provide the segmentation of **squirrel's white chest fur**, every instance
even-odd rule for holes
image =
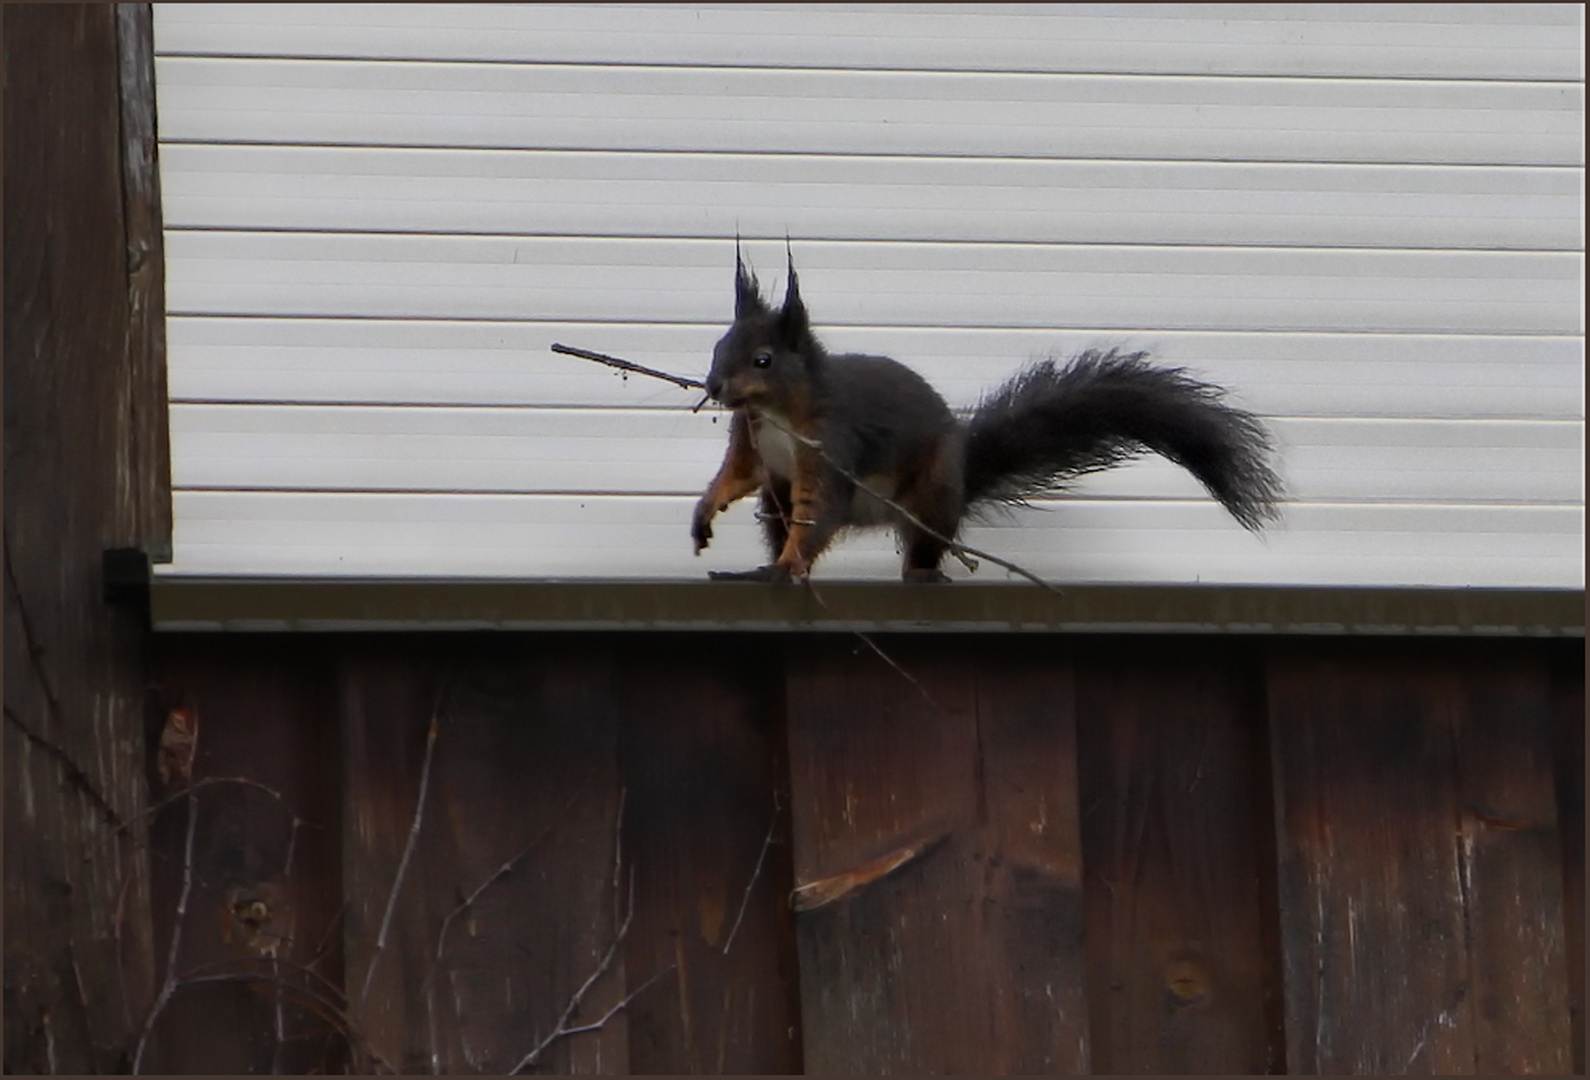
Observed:
[[[789,430],[791,425],[783,418],[775,415],[771,419],[753,414],[751,420],[751,430],[758,457],[769,476],[784,480],[791,480],[795,474],[796,440]],[[859,526],[895,524],[895,516],[886,504],[861,487],[857,487],[852,496],[848,517],[850,524]],[[880,475],[859,478],[867,489],[887,499],[895,498],[897,484],[894,478]]]

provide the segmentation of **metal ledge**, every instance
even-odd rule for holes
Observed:
[[[156,577],[151,586],[153,629],[163,632],[330,632],[469,630],[640,630],[809,632],[1192,633],[1584,637],[1584,590],[1088,585],[1066,586],[1057,594],[1027,585],[912,586],[885,582],[833,581],[802,585],[639,580],[325,579]]]

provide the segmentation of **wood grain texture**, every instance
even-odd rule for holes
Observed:
[[[1474,1071],[1481,1074],[1564,1073],[1571,1069],[1570,993],[1563,927],[1563,845],[1558,824],[1553,765],[1556,754],[1555,721],[1549,657],[1540,652],[1527,656],[1504,646],[1464,665],[1460,690],[1458,786],[1467,929],[1476,1017]]]
[[[857,641],[833,640],[793,644],[788,679],[796,882],[822,881],[903,853],[891,872],[869,880],[862,874],[848,896],[798,917],[807,1069],[820,1072],[969,1071],[1075,1073],[1088,1068],[1086,1001],[1082,986],[1080,848],[1076,837],[1070,672],[1007,663],[992,649],[974,649],[983,665],[941,644],[890,639],[880,644],[916,685]]]
[[[787,900],[792,886],[790,859],[790,800],[784,763],[782,683],[778,664],[762,642],[720,637],[684,641],[649,636],[622,638],[623,672],[617,695],[621,721],[621,759],[626,789],[624,834],[636,871],[636,917],[625,954],[631,987],[672,968],[628,1013],[630,1069],[637,1073],[797,1073],[801,1071],[799,997],[793,921]]]
[[[127,534],[126,545],[143,549],[154,563],[172,560],[172,521],[169,417],[167,409],[167,376],[164,218],[156,114],[155,66],[151,4],[123,3],[115,5],[120,96],[120,153],[127,306],[122,378],[114,406],[117,425],[125,434],[119,442],[118,473],[127,478],[117,489],[116,514]]]
[[[161,806],[151,825],[154,917],[158,957],[167,957],[173,935],[180,933],[176,972],[185,978],[236,977],[230,982],[190,982],[175,993],[154,1032],[160,1053],[143,1066],[149,1072],[222,1074],[336,1072],[348,1066],[347,1042],[336,1016],[343,1006],[341,787],[333,664],[324,642],[273,636],[265,639],[178,639],[161,641],[152,674],[157,688],[146,734],[152,756],[170,709],[185,709],[197,719],[197,744],[191,774],[197,811],[192,865],[184,865],[189,806],[183,781],[149,770],[150,789]],[[185,870],[192,871],[186,916],[178,919]]]
[[[617,845],[621,790],[616,773],[616,736],[609,658],[527,639],[412,646],[402,657],[389,648],[344,656],[342,680],[347,766],[348,989],[354,1014],[376,1051],[393,1067],[406,1071],[510,1071],[552,1033],[582,984],[595,980],[567,1027],[593,1022],[625,996],[623,943],[614,948],[628,906],[634,863]],[[543,1071],[628,1072],[626,1018],[621,1012],[600,1030],[555,1041],[537,1064]],[[437,732],[423,819],[401,889],[393,890],[419,801],[426,733],[434,714]],[[397,901],[384,949],[381,937],[386,905],[394,894]]]
[[[1563,874],[1564,952],[1567,963],[1573,1063],[1574,1072],[1583,1075],[1586,1068],[1586,1038],[1584,1008],[1586,964],[1585,957],[1585,743],[1586,719],[1584,693],[1585,648],[1582,642],[1567,642],[1554,658],[1552,673],[1556,723],[1555,774],[1559,825],[1563,843]]]
[[[1102,1073],[1243,1074],[1279,1071],[1282,1061],[1279,972],[1273,953],[1273,899],[1264,887],[1263,847],[1270,841],[1270,818],[1264,766],[1262,668],[1250,651],[1226,645],[1126,638],[1083,648],[1078,653],[1078,718],[1083,838],[1087,878],[1087,951],[1095,1070]]]
[[[165,419],[164,399],[146,378],[150,308],[133,309],[150,295],[129,263],[124,236],[130,224],[121,155],[123,111],[149,107],[120,76],[117,11],[107,4],[4,8],[4,325],[5,1069],[9,1072],[123,1072],[152,1001],[154,975],[143,810],[146,804],[142,754],[145,620],[134,610],[108,607],[102,598],[101,557],[106,548],[135,546],[158,554],[161,491],[147,466],[145,437]]]
[[[1551,798],[1549,690],[1541,666],[1503,650],[1455,649],[1440,657],[1407,643],[1394,649],[1344,645],[1304,658],[1295,648],[1277,649],[1270,670],[1271,737],[1276,797],[1289,1069],[1298,1072],[1488,1072],[1500,1069],[1566,1069],[1571,1062],[1560,912],[1560,848]]]

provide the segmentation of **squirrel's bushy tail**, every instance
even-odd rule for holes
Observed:
[[[1047,359],[1025,369],[982,401],[967,421],[965,488],[967,505],[1020,502],[1061,491],[1070,480],[1154,451],[1189,470],[1244,527],[1255,531],[1276,515],[1282,484],[1267,462],[1272,440],[1256,416],[1222,403],[1223,390],[1190,377],[1184,369],[1153,367],[1142,353],[1088,350],[1061,368]]]

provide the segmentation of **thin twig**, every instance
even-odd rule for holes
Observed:
[[[40,1013],[40,1025],[44,1037],[47,1071],[49,1075],[55,1075],[59,1073],[52,1019],[48,1006],[41,1006]]]
[[[183,881],[178,900],[167,959],[165,979],[147,1018],[137,1043],[131,1067],[132,1074],[139,1074],[144,1053],[155,1023],[177,989],[176,967],[184,923],[193,883],[193,853],[198,813],[197,794],[190,788],[188,792],[188,819],[184,849]]]
[[[538,1064],[545,1052],[558,1041],[570,1036],[600,1030],[639,996],[675,967],[671,965],[659,971],[596,1020],[587,1024],[570,1026],[570,1022],[582,1005],[586,996],[603,976],[609,973],[621,947],[627,938],[635,912],[635,877],[632,869],[628,876],[628,893],[623,916],[610,944],[595,968],[569,998],[553,1029],[510,1070],[510,1075],[516,1075]],[[622,788],[620,794],[615,828],[614,865],[614,911],[618,910],[621,883],[624,877],[622,849],[622,827],[628,788]]]
[[[318,993],[324,1001],[347,1004],[343,988],[331,979],[310,967],[289,959],[281,962],[279,966],[289,974],[301,975],[319,985]],[[252,957],[229,957],[200,964],[182,973],[176,980],[180,987],[205,981],[208,976],[226,973],[233,965],[259,963],[264,958]],[[281,978],[278,974],[271,978]]]
[[[85,770],[66,750],[35,730],[20,717],[8,704],[3,709],[4,715],[30,743],[38,747],[59,763],[68,782],[88,797],[109,823],[118,831],[126,827],[124,820],[99,790]]]
[[[425,809],[434,749],[438,731],[438,722],[443,693],[439,691],[428,729],[414,816],[390,892],[374,949],[366,973],[357,1008],[362,1012],[369,995],[378,963],[384,949],[402,884],[417,841]]]
[[[774,837],[781,809],[781,802],[776,789],[773,796],[773,810],[767,832],[763,840],[755,866],[742,895],[742,899],[735,919],[726,938],[722,951],[724,955],[728,954],[746,913],[752,892],[761,875],[766,858]]]
[[[567,1024],[583,1002],[585,996],[599,979],[608,973],[619,949],[627,935],[633,913],[629,912],[625,917],[607,950],[596,967],[570,997],[553,1030],[511,1070],[509,1074],[517,1074],[535,1065],[543,1054],[553,1043],[571,1033]]]
[[[645,991],[666,975],[676,970],[676,965],[670,964],[654,974],[639,987],[627,995],[605,1013],[599,1019],[587,1024],[563,1029],[558,1038],[597,1031],[606,1026],[619,1012],[624,1010]]]
[[[12,592],[26,650],[32,667],[39,682],[54,725],[59,728],[62,722],[61,709],[58,699],[54,692],[48,673],[43,664],[44,649],[39,645],[12,561],[11,553],[13,546],[7,533],[3,545],[3,559],[5,578]]]
[[[433,958],[422,985],[428,985],[442,962],[447,934],[454,921],[474,905],[482,894],[490,887],[513,871],[521,861],[548,839],[554,830],[589,788],[594,780],[593,774],[569,799],[553,819],[542,831],[499,867],[459,903],[442,921]]]
[[[923,686],[921,682],[885,651],[867,634],[857,629],[850,628],[850,632],[886,663],[910,683],[931,707],[941,714],[948,715],[948,710]],[[809,577],[805,580],[805,586],[815,601],[827,611],[838,616],[822,597]]]
[[[275,1042],[272,1057],[272,1075],[281,1075],[285,1038],[285,1024],[284,1001],[280,985],[275,992],[274,1012]],[[294,815],[290,830],[282,874],[283,890],[288,887],[295,853],[300,820]],[[273,977],[280,977],[280,954],[281,942],[271,950],[270,958]],[[290,950],[294,941],[290,940],[285,943]]]
[[[324,826],[300,817],[292,810],[285,796],[274,788],[251,778],[240,776],[205,777],[195,781],[187,788],[152,804],[140,811],[133,819],[154,815],[172,803],[182,798],[187,792],[220,785],[237,785],[259,791],[276,801],[292,818],[294,828],[301,826],[322,830]],[[132,826],[130,822],[120,827],[124,830]]]
[[[706,384],[702,381],[675,375],[604,354],[565,345],[554,343],[550,346],[551,351],[593,361],[628,372],[646,375],[669,382],[682,388],[693,389],[705,389]]]
[[[626,939],[633,919],[633,873],[631,873],[628,909],[612,941],[597,966],[569,999],[553,1030],[546,1036],[510,1070],[510,1075],[515,1075],[535,1066],[547,1050],[555,1043],[568,1036],[599,1030],[637,997],[663,976],[674,969],[674,964],[662,969],[613,1007],[598,1021],[574,1027],[569,1027],[569,1022],[583,1003],[585,997],[599,980],[609,972],[620,948]]]

